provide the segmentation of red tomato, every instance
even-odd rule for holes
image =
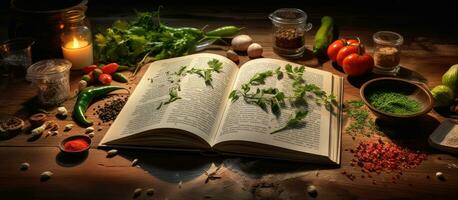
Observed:
[[[340,49],[351,44],[357,44],[359,43],[358,40],[352,39],[347,40],[345,39],[340,39],[335,41],[329,45],[327,50],[327,54],[330,59],[331,60],[335,62],[336,60],[337,62],[337,55]]]
[[[353,44],[357,44],[360,42],[358,40],[354,39],[349,39],[345,42],[347,42],[347,45]]]
[[[112,76],[108,74],[101,74],[98,79],[103,85],[110,85],[112,81]]]
[[[360,76],[365,74],[371,72],[374,66],[374,62],[373,58],[369,54],[365,54],[361,55],[356,53],[355,53],[348,55],[343,61],[343,68],[344,72],[350,76]]]
[[[89,66],[88,66],[84,68],[83,67],[83,71],[86,75],[87,74],[91,72],[98,67],[96,66],[98,65],[91,65]]]
[[[111,74],[117,71],[117,70],[119,66],[117,63],[112,63],[108,64],[104,66],[101,68],[104,74]]]
[[[352,44],[348,46],[346,46],[340,49],[337,55],[336,60],[339,66],[343,66],[343,60],[349,55],[353,53],[358,53],[360,50],[362,55],[364,52],[364,48],[359,46],[361,45],[359,44]],[[361,49],[361,50],[358,49],[362,48]]]
[[[329,45],[327,50],[327,54],[330,60],[335,61],[336,61],[337,55],[340,49],[346,46],[346,41],[344,39],[340,39],[335,41]]]

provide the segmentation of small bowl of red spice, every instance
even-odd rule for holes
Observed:
[[[66,138],[60,143],[59,147],[61,151],[67,154],[77,155],[80,154],[87,152],[90,147],[91,143],[91,138],[85,135],[74,135]]]

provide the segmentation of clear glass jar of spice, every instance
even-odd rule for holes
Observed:
[[[309,31],[312,27],[312,23],[307,23],[307,14],[303,11],[299,9],[293,8],[282,8],[275,11],[269,15],[269,19],[272,21],[273,27],[273,48],[274,52],[281,56],[294,58],[302,56],[305,50],[305,32]]]
[[[69,75],[70,69],[72,65],[68,60],[62,59],[51,59],[47,60],[44,60],[37,62],[30,66],[27,70],[27,80],[31,81],[34,86],[38,89],[38,99],[40,103],[45,106],[52,106],[57,105],[65,101],[69,97],[70,93]]]
[[[399,71],[400,65],[399,67],[400,60],[401,46],[404,40],[400,34],[394,32],[388,31],[378,31],[373,36],[373,40],[375,45],[374,50],[374,60],[375,64],[374,73],[382,74],[395,75]]]

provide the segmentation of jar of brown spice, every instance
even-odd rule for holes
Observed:
[[[312,24],[307,22],[307,14],[303,11],[299,9],[293,8],[282,8],[275,11],[269,15],[269,19],[272,21],[273,27],[273,48],[274,52],[281,56],[288,57],[301,57],[305,50],[305,33],[312,28]]]
[[[373,36],[373,40],[375,45],[374,52],[374,59],[375,65],[374,72],[379,74],[396,75],[400,68],[399,63],[400,65],[400,60],[401,46],[404,40],[400,34],[394,32],[388,31],[378,31]]]

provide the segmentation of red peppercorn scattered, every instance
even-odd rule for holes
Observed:
[[[411,168],[418,166],[422,161],[426,160],[426,154],[418,152],[414,152],[406,149],[403,149],[395,144],[384,142],[379,138],[377,141],[371,140],[360,142],[356,149],[350,149],[350,152],[354,153],[354,159],[352,159],[350,165],[353,166],[357,165],[363,169],[360,170],[364,173],[368,174],[373,172],[379,174],[384,171],[391,173],[395,173],[392,178],[392,182],[395,183],[398,178],[399,180],[403,170]],[[351,179],[348,173],[343,175],[345,175]],[[367,177],[372,178],[369,174]]]
[[[397,145],[384,142],[380,139],[376,142],[372,141],[365,141],[360,143],[356,150],[354,155],[357,161],[358,165],[362,167],[365,171],[373,172],[386,170],[387,171],[397,171],[410,168],[414,167],[418,165],[424,160],[426,159],[426,154],[423,154],[402,149]]]

